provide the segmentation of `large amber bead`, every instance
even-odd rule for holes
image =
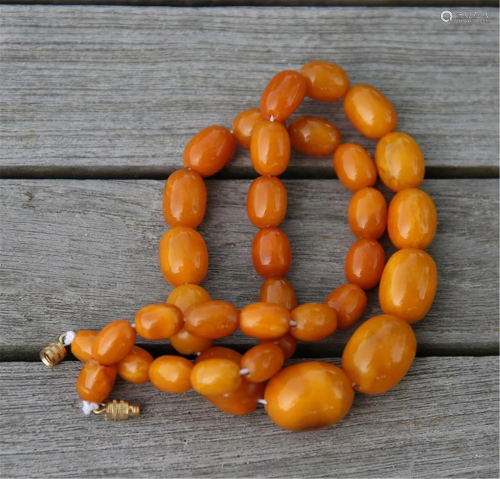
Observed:
[[[205,289],[198,285],[192,284],[185,284],[177,287],[170,293],[167,299],[167,303],[175,306],[180,309],[183,314],[185,313],[188,308],[194,304],[202,302],[209,301],[211,298],[209,294]]]
[[[387,203],[383,195],[377,190],[373,188],[365,188],[356,192],[351,199],[348,210],[348,222],[351,230],[356,237],[378,240],[384,233],[387,226]]]
[[[408,371],[414,359],[416,352],[416,339],[412,329],[404,320],[390,315],[382,315],[371,318],[361,325],[353,334],[346,345],[342,357],[342,367],[354,385],[354,389],[360,392],[368,394],[378,394],[386,392],[398,384]]]
[[[185,358],[177,356],[170,356],[166,355],[158,358],[151,363],[149,371],[150,381],[157,389],[171,393],[184,393],[191,389],[191,383],[190,376],[193,368],[193,364]]]
[[[290,270],[292,262],[292,255],[291,246],[287,236],[281,229],[274,227],[261,229],[255,236],[252,245],[252,257],[254,268],[259,275],[265,278],[284,276]]]
[[[346,143],[339,146],[335,151],[333,158],[333,164],[336,174],[343,185],[349,190],[354,192],[367,187],[373,186],[377,179],[377,173],[375,164],[367,150],[359,145],[352,143]]]
[[[233,121],[232,126],[233,134],[240,146],[247,149],[250,149],[251,136],[255,125],[264,119],[261,114],[260,109],[259,108],[246,110],[238,114]]]
[[[197,336],[213,339],[216,339],[231,335],[237,330],[238,326],[239,316],[238,309],[233,305],[228,302],[222,301],[212,301],[214,300],[192,305],[185,313],[185,326],[187,331]]]
[[[76,333],[74,338],[71,344],[71,351],[74,356],[80,361],[85,362],[93,358],[92,353],[92,347],[95,339],[98,334],[98,331],[88,330],[81,330]]]
[[[331,292],[325,300],[325,304],[334,310],[337,314],[338,323],[337,325],[338,329],[346,329],[359,320],[366,308],[367,304],[367,298],[366,294],[362,288],[355,284],[347,283],[338,287]]]
[[[112,390],[116,379],[117,369],[115,365],[107,366],[100,364],[95,359],[91,359],[83,365],[77,380],[76,387],[78,393],[82,400],[86,401],[99,403],[103,401],[108,397]]]
[[[248,370],[248,373],[244,375],[246,380],[252,382],[265,382],[276,374],[283,366],[285,359],[283,350],[277,345],[270,342],[264,342],[253,347],[244,354],[240,363],[241,368]]]
[[[230,359],[218,359],[210,359],[200,362],[194,366],[191,375],[191,380],[192,386],[198,393],[206,396],[223,394],[231,392],[237,389],[240,385],[242,381],[239,365]]]
[[[274,278],[269,278],[264,281],[261,287],[260,294],[260,302],[276,303],[286,308],[290,311],[296,307],[297,303],[296,294],[290,281],[282,277],[272,277]]]
[[[258,404],[258,400],[263,398],[264,390],[265,386],[264,383],[253,383],[245,380],[245,378],[242,378],[241,384],[236,390],[219,395],[215,395],[205,396],[206,399],[219,409],[227,413],[234,415],[243,415],[248,414],[254,411]]]
[[[290,328],[290,333],[297,339],[305,341],[319,341],[326,338],[334,333],[337,327],[337,314],[333,309],[324,304],[318,303],[306,303],[294,309],[291,314],[291,320],[296,323]]]
[[[142,337],[149,340],[160,340],[169,338],[180,331],[184,325],[184,319],[181,310],[175,306],[170,304],[159,303],[146,306],[137,312],[135,318],[135,323],[137,334]]]
[[[144,383],[149,381],[149,369],[153,359],[152,355],[148,352],[140,347],[134,346],[129,354],[118,363],[117,364],[117,371],[119,376],[123,379],[136,384]]]
[[[347,93],[349,86],[349,79],[347,73],[339,66],[332,63],[320,61],[314,61],[304,65],[301,69],[301,73],[306,79],[307,85],[307,89],[306,93],[308,97],[318,101],[333,102],[340,100]]]
[[[136,331],[127,320],[117,320],[110,323],[99,332],[94,341],[92,347],[92,354],[95,360],[104,365],[109,366],[117,363],[127,355],[132,349],[134,345],[136,337]]]
[[[351,407],[354,396],[354,392],[351,386],[351,382],[342,369],[328,363],[313,361],[315,362],[305,362],[286,367],[270,380],[266,387],[264,397],[267,402],[266,410],[271,420],[284,429],[298,431],[316,429],[329,426],[343,419]]]
[[[380,282],[379,291],[380,307],[384,313],[395,315],[411,323],[421,320],[429,311],[434,300],[437,286],[437,267],[431,256],[422,250],[414,249],[402,249],[392,255],[386,265]]]
[[[195,230],[191,228],[182,226],[178,226],[166,232],[162,237],[159,246],[159,258],[160,266],[163,276],[171,285],[176,286],[187,283],[196,284],[202,282],[205,277],[208,270],[208,252],[205,242],[200,234]]]
[[[205,338],[197,336],[191,333],[184,326],[179,332],[171,337],[170,340],[171,345],[180,353],[186,355],[190,355],[194,354],[199,353],[206,350],[212,346],[214,341],[213,339]]]
[[[385,253],[382,247],[378,241],[369,239],[360,239],[353,244],[346,255],[345,264],[345,273],[347,281],[357,285],[364,289],[370,289],[376,286],[380,279],[384,268],[385,260]]]
[[[251,139],[250,150],[250,155],[253,167],[260,175],[269,176],[276,176],[282,174],[287,168],[290,158],[290,139],[286,127],[279,123],[265,120],[258,123],[254,128]]]
[[[291,318],[290,313],[286,308],[277,304],[269,303],[256,303],[245,306],[240,313],[240,329],[245,335],[259,339],[266,340],[272,340],[280,338],[288,332]]]
[[[333,124],[321,118],[310,116],[301,116],[296,118],[288,125],[288,129],[291,145],[298,151],[307,155],[321,157],[331,155],[339,145],[341,140],[341,135],[337,127]]]
[[[247,211],[248,217],[254,226],[258,228],[263,228],[271,226],[277,226],[284,220],[287,209],[287,192],[285,187],[280,178],[263,176],[254,180],[251,184],[247,194]]]

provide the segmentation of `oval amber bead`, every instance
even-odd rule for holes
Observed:
[[[115,364],[125,357],[132,349],[134,345],[136,337],[136,331],[127,320],[116,320],[109,324],[100,331],[94,340],[92,347],[92,354],[95,360],[101,364],[109,366]]]
[[[260,294],[260,301],[262,302],[275,303],[280,305],[291,311],[291,310],[295,308],[297,304],[296,295],[292,285],[286,278],[280,277],[272,277],[274,278],[269,278],[264,281],[261,287]]]
[[[203,177],[211,176],[217,173],[229,163],[234,154],[236,146],[235,140],[230,131],[223,127],[219,126],[209,126],[198,133],[189,141],[185,148],[183,156],[184,162],[184,166],[197,172]]]
[[[295,118],[289,125],[288,129],[291,145],[298,151],[307,155],[321,157],[331,155],[339,145],[341,140],[341,136],[337,127],[324,119],[312,116],[303,116]]]
[[[296,364],[285,368],[270,380],[265,390],[264,398],[267,402],[266,410],[271,420],[284,429],[298,431],[316,429],[329,426],[343,419],[351,407],[354,397],[354,392],[351,386],[351,382],[342,369],[331,364],[316,361]]]
[[[192,305],[185,313],[185,326],[187,331],[197,336],[213,339],[216,339],[231,335],[237,330],[239,316],[238,309],[233,305],[224,301],[212,301],[214,300]]]
[[[71,344],[71,351],[74,356],[80,361],[85,362],[93,358],[92,353],[92,347],[95,339],[98,333],[97,331],[89,330],[81,330],[76,333],[74,338]]]
[[[389,208],[388,219],[388,233],[391,240],[395,247],[399,249],[410,248],[425,249],[432,243],[437,229],[437,214],[435,204],[429,195],[423,191],[418,189],[406,189],[396,194],[391,201]]]
[[[364,289],[371,289],[377,285],[381,277],[384,268],[385,260],[385,253],[382,247],[378,241],[369,239],[360,239],[351,246],[346,256],[345,263],[345,271],[346,279],[351,283],[356,284]]]
[[[349,79],[347,74],[344,69],[337,65],[332,63],[319,61],[314,61],[303,66],[300,73],[306,78],[307,86],[306,95],[314,100],[328,102],[334,102],[339,100],[344,97],[349,87]]]
[[[159,303],[146,306],[137,312],[135,318],[135,326],[138,335],[149,340],[156,340],[167,339],[180,331],[184,325],[184,320],[182,312],[175,305]]]
[[[429,311],[434,300],[437,286],[437,269],[434,261],[431,256],[422,250],[414,249],[402,249],[391,256],[383,272],[379,289],[379,295],[380,307],[384,313],[395,315],[411,323],[421,320]]]
[[[296,72],[291,70],[285,70],[275,75],[266,87],[262,95],[260,103],[260,109],[264,118],[273,120],[279,122],[284,122],[300,105],[305,97],[307,85],[306,80],[303,76]]]
[[[336,312],[338,321],[337,325],[338,329],[346,329],[359,320],[366,308],[367,304],[367,298],[366,294],[362,288],[355,284],[348,283],[340,286],[333,290],[328,296],[325,301],[325,304]]]
[[[291,320],[296,324],[291,326],[290,333],[297,339],[305,341],[319,341],[329,336],[334,333],[337,327],[337,315],[335,311],[324,304],[318,303],[308,303],[300,306],[294,309],[291,314]]]
[[[172,356],[166,355],[158,358],[153,361],[150,366],[149,373],[151,383],[158,389],[170,393],[184,393],[191,389],[191,383],[190,376],[194,365],[187,359],[177,356]]]
[[[220,395],[216,395],[204,396],[207,400],[219,409],[227,413],[234,415],[243,415],[251,413],[257,408],[258,400],[263,398],[264,390],[265,386],[264,383],[253,383],[246,381],[243,377],[241,384],[236,390]]]
[[[378,142],[375,153],[375,160],[379,176],[381,180],[387,187],[393,191],[398,192],[408,188],[416,188],[420,185],[424,178],[425,172],[425,164],[423,155],[418,144],[410,135],[400,132],[394,132],[386,135]]]
[[[245,335],[259,339],[268,340],[281,338],[288,332],[290,324],[290,312],[282,306],[271,303],[261,303],[249,304],[243,308],[240,313],[240,329]]]
[[[240,353],[229,348],[215,346],[208,349],[202,352],[195,360],[195,364],[210,359],[227,359],[231,360],[236,363],[239,364],[242,357]]]
[[[357,238],[378,239],[385,233],[387,225],[387,203],[383,195],[377,190],[373,188],[365,188],[356,192],[351,199],[348,210],[348,220],[351,231]]]
[[[287,236],[281,229],[274,227],[261,229],[255,236],[252,245],[252,257],[254,268],[259,275],[265,278],[280,276],[284,276],[290,270],[292,261],[292,255],[291,246]]]
[[[99,403],[103,401],[108,397],[112,390],[116,379],[117,369],[115,365],[107,366],[100,364],[95,359],[91,359],[83,365],[77,380],[76,388],[79,395],[82,400],[92,402]]]
[[[163,276],[171,285],[176,286],[187,283],[196,284],[202,282],[205,277],[208,270],[208,254],[205,242],[200,234],[195,230],[191,228],[182,226],[178,226],[166,232],[162,237],[159,246],[159,258],[160,266]]]
[[[250,154],[253,167],[260,175],[271,176],[276,176],[282,174],[287,168],[290,158],[290,140],[286,127],[279,123],[263,120],[255,126],[251,137]]]
[[[199,393],[203,395],[217,395],[231,392],[237,389],[240,385],[242,381],[239,365],[233,361],[228,359],[208,359],[195,365],[191,373],[191,379],[192,387]]]
[[[361,189],[372,186],[376,183],[377,177],[377,172],[375,164],[367,150],[359,145],[352,143],[347,143],[339,146],[335,151],[333,158],[333,163],[336,174],[343,185],[349,190],[355,192]]]
[[[152,355],[148,352],[140,347],[134,346],[129,354],[117,364],[117,371],[119,376],[123,379],[132,383],[138,384],[148,382],[149,380],[149,369],[153,359]]]
[[[279,346],[282,350],[284,354],[285,360],[291,358],[296,350],[297,340],[292,336],[290,332],[285,334],[285,335],[278,339],[270,341],[268,340],[263,340],[260,342],[271,342],[274,344]]]
[[[368,394],[378,394],[386,392],[398,384],[407,372],[412,364],[416,353],[416,339],[412,329],[405,321],[394,316],[386,315],[381,315],[372,318],[361,325],[353,334],[346,345],[342,357],[342,367],[354,385],[354,389],[360,392]]]
[[[248,217],[254,226],[258,228],[263,228],[271,226],[277,226],[284,220],[287,209],[287,192],[285,187],[281,180],[275,177],[262,176],[254,180],[251,184],[247,194],[247,211]]]
[[[209,293],[205,289],[198,285],[192,284],[185,284],[177,287],[170,293],[167,299],[167,303],[171,304],[179,308],[183,314],[184,314],[189,307],[195,304],[211,300]]]
[[[247,369],[248,373],[244,376],[247,381],[252,382],[265,382],[279,372],[284,363],[285,359],[283,350],[277,345],[270,342],[264,342],[253,347],[244,354],[241,360],[240,365],[242,369]]]
[[[397,124],[397,114],[391,102],[378,90],[371,85],[359,84],[349,89],[344,99],[343,105],[346,116],[356,129],[365,136],[371,139],[379,139],[394,130]]]
[[[185,355],[189,355],[198,353],[203,351],[209,348],[213,345],[213,339],[204,338],[191,334],[184,326],[179,332],[171,337],[170,340],[171,345],[180,353]]]
[[[241,147],[248,149],[250,148],[251,136],[255,125],[264,119],[261,114],[260,109],[259,108],[246,110],[238,114],[233,121],[232,128],[234,137]]]

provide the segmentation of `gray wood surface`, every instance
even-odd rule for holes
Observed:
[[[162,177],[179,164],[184,145],[193,134],[210,123],[229,125],[239,111],[257,105],[264,85],[279,69],[296,68],[311,60],[330,60],[345,66],[353,83],[368,82],[384,90],[400,114],[399,128],[415,136],[423,148],[430,173],[435,176],[498,176],[498,9],[488,9],[490,23],[475,25],[444,24],[440,18],[441,8],[225,8],[221,9],[92,7],[6,6],[1,7],[2,64],[1,171],[5,177]],[[320,115],[337,123],[346,141],[359,141],[373,150],[374,143],[363,139],[348,126],[339,104],[322,104],[306,101],[300,111]],[[330,159],[316,159],[295,155],[287,175],[333,176]],[[245,151],[239,153],[226,175],[244,177],[254,174]]]

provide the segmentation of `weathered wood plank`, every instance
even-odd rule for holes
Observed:
[[[279,430],[267,417],[262,407],[250,416],[234,417],[220,412],[195,393],[168,395],[155,390],[151,385],[134,385],[118,382],[112,397],[139,402],[143,408],[142,417],[120,423],[109,422],[97,417],[85,417],[78,411],[79,403],[74,387],[79,364],[66,361],[51,372],[40,363],[0,363],[0,428],[0,458],[3,477],[312,477],[417,477],[422,478],[453,477],[498,478],[498,357],[418,358],[409,374],[397,388],[381,396],[357,396],[351,411],[343,421],[333,428],[299,434]]]
[[[2,175],[14,177],[56,176],[79,177],[158,177],[171,171],[179,163],[184,145],[195,132],[211,123],[229,125],[237,111],[257,105],[261,91],[271,76],[281,69],[296,68],[313,59],[335,61],[345,67],[354,83],[369,82],[382,89],[394,103],[400,114],[399,129],[410,132],[422,145],[430,172],[436,175],[498,175],[498,9],[489,9],[489,23],[474,25],[444,24],[438,8],[290,8],[229,8],[219,9],[161,8],[2,6],[1,164]],[[346,141],[358,141],[373,150],[374,143],[359,137],[345,121],[340,104],[330,105],[306,101],[300,111],[320,115],[337,123]],[[331,160],[293,156],[288,175],[332,176]],[[240,152],[227,171],[230,176],[247,177],[254,174],[246,152]]]
[[[157,263],[157,244],[166,227],[161,212],[162,183],[155,181],[26,181],[4,180],[0,192],[2,217],[1,240],[0,352],[4,355],[22,350],[34,356],[45,343],[68,329],[98,328],[119,317],[132,319],[135,312],[146,304],[164,301],[170,288],[162,278]],[[427,318],[415,326],[421,354],[494,354],[498,349],[498,180],[427,180],[423,186],[436,201],[439,214],[438,234],[429,251],[436,260],[439,271],[439,287],[434,306]],[[293,266],[289,276],[297,290],[299,302],[322,301],[332,289],[344,281],[343,269],[344,257],[353,239],[347,224],[346,213],[350,195],[337,180],[288,180],[286,184],[289,195],[289,209],[283,227],[289,236],[293,249]],[[254,272],[251,260],[251,241],[256,231],[246,219],[245,198],[250,181],[208,181],[209,208],[201,230],[209,248],[210,270],[204,285],[214,298],[231,301],[239,307],[257,300],[261,280]],[[352,331],[347,329],[322,342],[302,345],[302,354],[338,356]],[[365,318],[380,312],[375,290],[370,296],[370,305]],[[237,335],[220,341],[228,344],[248,344],[251,340]]]

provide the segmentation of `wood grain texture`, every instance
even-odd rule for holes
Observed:
[[[436,175],[498,175],[498,9],[489,9],[489,23],[474,25],[445,24],[440,20],[440,8],[228,8],[224,9],[12,6],[1,6],[2,64],[1,171],[4,176],[19,177],[53,176],[80,177],[161,177],[178,166],[184,145],[195,132],[210,124],[229,125],[238,111],[258,105],[260,94],[268,80],[280,69],[295,68],[311,60],[327,60],[339,63],[348,70],[352,83],[369,82],[386,92],[400,114],[399,129],[412,133],[422,146],[430,172]],[[373,151],[374,142],[360,138],[346,122],[340,104],[319,104],[307,100],[299,111],[319,115],[337,123],[345,141],[358,141]],[[288,173],[292,176],[332,176],[331,161],[294,155]],[[254,175],[246,152],[239,152],[226,174],[237,178]]]
[[[498,478],[498,357],[418,358],[407,376],[394,390],[380,396],[357,395],[352,410],[342,422],[328,429],[303,433],[292,433],[281,430],[270,421],[261,407],[249,416],[236,417],[223,414],[193,392],[180,395],[170,395],[157,391],[150,385],[133,385],[118,381],[112,397],[138,402],[143,408],[143,416],[124,422],[108,422],[102,417],[84,417],[78,409],[80,404],[74,386],[80,364],[66,361],[51,372],[40,363],[0,363],[0,416],[2,477],[279,477],[302,478],[335,477],[415,477],[424,478],[449,477]],[[36,394],[36,402],[28,400]]]
[[[99,329],[111,320],[122,317],[132,320],[136,311],[147,304],[165,301],[170,288],[162,278],[157,262],[157,244],[166,227],[161,212],[162,183],[157,181],[106,181],[4,180],[0,191],[2,218],[0,288],[0,351],[6,358],[11,352],[28,351],[34,359],[38,350],[62,332],[71,329]],[[438,235],[429,250],[438,265],[439,285],[435,303],[427,318],[415,326],[420,354],[498,354],[498,254],[498,180],[427,180],[423,187],[436,201],[439,217]],[[289,236],[293,250],[293,266],[289,276],[297,291],[299,302],[322,302],[333,288],[345,281],[343,271],[344,257],[353,239],[345,218],[350,196],[338,180],[287,180],[289,207],[283,228]],[[227,300],[241,307],[257,300],[262,280],[254,272],[251,260],[251,241],[256,231],[246,218],[245,201],[249,180],[213,180],[208,182],[209,200],[208,211],[200,230],[206,240],[210,256],[210,269],[204,285],[214,298]],[[303,343],[301,354],[339,356],[347,339],[353,333],[349,328],[320,343]],[[365,319],[379,312],[377,293],[372,291]],[[231,345],[248,345],[253,340],[237,335],[219,341]]]

